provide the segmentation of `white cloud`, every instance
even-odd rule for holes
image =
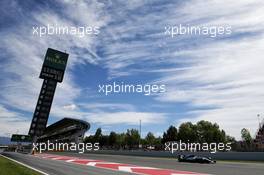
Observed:
[[[20,134],[27,134],[29,128],[29,124],[30,124],[27,118],[18,113],[7,110],[4,106],[0,105],[0,127],[1,129],[0,136],[4,136],[11,137],[11,135],[17,133],[17,132]]]
[[[68,105],[61,108],[56,106],[51,109],[51,113],[56,117],[62,118],[65,117],[76,118],[81,119],[93,124],[102,125],[106,127],[109,125],[125,124],[126,125],[137,125],[140,120],[146,125],[151,124],[160,124],[165,123],[167,119],[166,114],[162,113],[138,112],[137,113],[135,107],[129,104],[107,103],[91,103],[83,104],[81,103],[76,106],[75,104]],[[124,111],[122,112],[114,112],[116,111]],[[106,111],[111,110],[108,112]],[[74,110],[71,109],[74,108]]]
[[[91,114],[91,115],[86,117],[87,120],[92,122],[93,123],[97,123],[103,125],[125,124],[131,125],[135,125],[139,124],[140,119],[144,124],[160,124],[165,122],[166,120],[165,114],[161,113],[154,113],[134,112],[116,112],[114,113],[97,113]]]
[[[85,109],[89,110],[90,111],[98,111],[111,110],[128,111],[134,111],[136,110],[134,106],[130,104],[128,104],[122,103],[124,104],[118,103],[86,103],[82,104],[78,104]]]
[[[77,106],[74,104],[71,104],[63,106],[64,109],[67,110],[73,110],[77,109]]]

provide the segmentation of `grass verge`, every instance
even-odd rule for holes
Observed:
[[[0,157],[0,175],[41,175],[41,174],[30,169],[19,164],[5,158],[1,156]]]

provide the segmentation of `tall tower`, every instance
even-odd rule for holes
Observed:
[[[43,82],[40,92],[35,110],[29,131],[29,135],[33,138],[33,143],[35,143],[36,142],[38,137],[41,136],[46,128],[47,123],[55,92],[58,81],[60,84],[63,80],[63,78],[66,67],[69,54],[56,50],[49,48],[48,47],[45,57],[44,61],[39,78],[44,79]]]

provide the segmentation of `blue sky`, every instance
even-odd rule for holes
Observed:
[[[159,0],[132,0],[128,1],[114,0],[71,1],[67,0],[33,1],[2,0],[0,4],[0,36],[1,40],[0,53],[0,135],[9,135],[16,132],[27,134],[42,82],[38,77],[47,47],[62,50],[66,50],[70,55],[63,83],[58,86],[49,120],[49,124],[65,117],[79,118],[92,123],[92,129],[86,134],[93,133],[97,127],[102,127],[104,134],[110,131],[123,132],[130,128],[138,128],[140,118],[143,126],[142,132],[144,136],[149,130],[158,136],[171,125],[177,126],[181,123],[187,121],[196,122],[203,119],[218,123],[228,134],[239,138],[241,129],[246,126],[254,136],[258,125],[257,114],[264,115],[264,76],[264,53],[264,3],[260,0],[244,0],[235,2],[228,0],[189,0],[183,1]],[[112,94],[106,96],[98,92],[98,84],[121,82],[132,84],[166,84],[166,93],[147,96],[140,94]],[[164,35],[164,26],[174,26],[179,24],[198,26],[231,26],[233,34],[215,37],[192,35],[179,35],[173,38]],[[32,32],[32,26],[44,26],[50,25],[79,26],[97,26],[100,30],[99,35],[90,35],[83,37],[50,35],[42,37],[34,36]]]

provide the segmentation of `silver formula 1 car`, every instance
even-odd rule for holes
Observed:
[[[206,163],[213,164],[217,162],[214,159],[213,161],[211,157],[202,156],[190,155],[180,155],[178,156],[178,160],[179,162],[183,162],[198,163]]]

